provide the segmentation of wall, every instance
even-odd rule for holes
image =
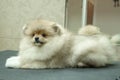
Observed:
[[[116,8],[112,5],[115,5],[113,4],[113,0],[103,0],[105,1],[101,0],[95,0],[95,7],[94,20],[94,24],[100,27],[103,32],[109,34],[114,35],[112,34],[120,33],[120,7]]]
[[[22,26],[27,22],[32,19],[40,17],[41,18],[42,18],[58,22],[59,24],[64,25],[64,19],[65,0],[1,0],[0,5],[0,50],[18,50],[20,38],[21,38]]]
[[[67,7],[67,29],[73,32],[77,33],[79,28],[81,27],[82,11],[82,0],[68,0]]]

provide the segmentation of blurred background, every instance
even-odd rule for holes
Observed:
[[[27,23],[28,22],[33,19],[40,18],[50,20],[57,22],[63,26],[64,24],[64,18],[65,14],[64,16],[65,6],[65,0],[1,0],[0,5],[0,50],[18,50],[19,46],[19,42],[21,38],[22,33],[22,29],[23,25]]]
[[[82,18],[83,0],[1,0],[0,5],[0,51],[5,50],[18,50],[19,48],[19,44],[22,34],[22,27],[23,25],[31,20],[36,18],[40,18],[50,20],[57,22],[69,30],[75,33],[77,33],[78,30],[81,26],[82,22]],[[87,13],[86,17],[87,19],[86,24],[92,24],[100,27],[102,32],[112,35],[119,33],[120,33],[120,8],[117,4],[115,7],[115,4],[114,0],[87,0]]]

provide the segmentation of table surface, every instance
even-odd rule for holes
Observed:
[[[11,56],[15,56],[17,53],[17,51],[13,51],[7,50],[9,51],[1,51],[0,54],[0,80],[120,80],[120,63],[116,63],[107,67],[97,68],[73,68],[57,69],[45,69],[31,70],[25,69],[27,70],[23,69],[13,69],[5,68],[5,62],[7,58]]]

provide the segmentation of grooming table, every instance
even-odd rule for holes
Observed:
[[[13,51],[7,50],[9,51],[1,51],[0,54],[0,80],[120,80],[120,63],[116,63],[107,67],[97,68],[73,68],[57,69],[42,69],[37,70],[21,69],[13,69],[5,68],[5,62],[8,57],[15,56],[17,53],[17,51]]]

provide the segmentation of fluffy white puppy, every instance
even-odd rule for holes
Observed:
[[[31,22],[25,26],[23,31],[24,35],[22,40],[21,40],[19,53],[18,56],[11,57],[6,60],[6,64],[5,65],[6,67],[19,68],[30,68],[34,69],[45,68],[58,68],[73,67],[80,66],[78,67],[87,66],[98,67],[105,66],[108,64],[110,64],[116,60],[116,52],[113,46],[110,41],[106,36],[100,35],[89,36],[79,35],[74,35],[70,33],[62,27],[54,22],[43,20],[38,19]]]

